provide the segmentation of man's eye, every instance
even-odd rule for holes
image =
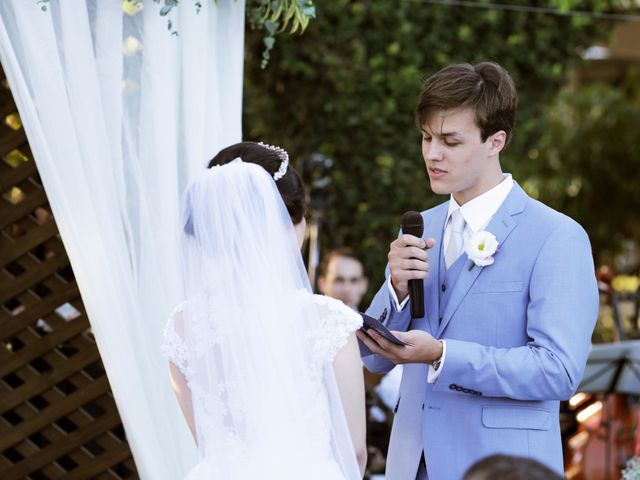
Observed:
[[[431,141],[431,137],[423,136],[422,139],[423,141],[427,142]]]
[[[460,145],[460,142],[445,142],[445,143],[447,146],[454,147]]]

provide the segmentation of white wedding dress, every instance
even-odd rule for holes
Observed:
[[[361,478],[331,362],[350,334],[362,325],[361,317],[339,301],[312,294],[291,220],[273,179],[263,168],[249,163],[234,162],[208,171],[187,190],[183,203],[182,242],[185,301],[171,315],[164,333],[163,352],[182,372],[190,389],[200,461],[186,477],[190,480],[301,480],[354,480]]]
[[[293,418],[288,415],[275,419],[281,409],[276,407],[275,412],[270,412],[271,401],[283,401],[278,384],[262,385],[262,394],[252,398],[253,405],[247,405],[233,377],[233,372],[222,369],[213,373],[206,385],[202,385],[197,378],[195,366],[204,352],[211,351],[216,356],[224,355],[226,349],[216,337],[217,323],[231,320],[218,315],[213,316],[216,320],[209,330],[199,332],[197,344],[190,348],[184,338],[185,322],[199,322],[189,315],[198,310],[193,307],[196,302],[185,302],[178,306],[167,322],[164,332],[163,353],[183,373],[191,391],[194,412],[197,412],[198,438],[200,461],[187,476],[187,480],[220,479],[230,480],[277,479],[335,480],[348,478],[334,455],[335,442],[332,415],[340,417],[343,412],[332,412],[327,387],[331,388],[331,362],[337,352],[345,345],[348,335],[363,324],[360,316],[340,302],[329,297],[298,292],[294,301],[296,308],[306,310],[306,319],[321,319],[320,323],[310,328],[307,337],[299,339],[308,354],[301,364],[287,366],[291,372],[277,371],[284,366],[264,366],[275,375],[295,374],[300,389],[289,393],[286,403],[293,402],[303,406],[304,418]],[[265,430],[256,435],[253,442],[248,442],[246,433],[255,415],[257,427],[271,425],[274,429]],[[279,446],[274,457],[273,445]],[[248,333],[260,337],[260,332]],[[221,359],[220,365],[229,363]]]

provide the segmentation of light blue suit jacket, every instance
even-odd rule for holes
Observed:
[[[590,346],[590,340],[597,316],[599,300],[590,245],[587,235],[575,221],[530,198],[515,181],[513,188],[485,230],[495,234],[500,245],[492,266],[469,268],[471,262],[464,253],[445,275],[442,260],[442,240],[448,202],[422,213],[425,225],[423,238],[435,237],[437,245],[429,251],[430,273],[424,284],[426,311],[425,318],[411,320],[408,306],[398,313],[385,283],[375,297],[367,313],[378,318],[385,308],[389,311],[387,326],[393,330],[422,329],[447,342],[446,361],[434,384],[427,384],[428,365],[422,364],[405,365],[387,460],[387,480],[414,480],[423,450],[430,480],[460,480],[467,468],[477,460],[495,452],[535,458],[561,473],[563,468],[559,421],[559,401],[571,396],[581,380]],[[373,372],[388,372],[394,364],[361,346],[364,364]],[[442,283],[449,283],[443,293]]]

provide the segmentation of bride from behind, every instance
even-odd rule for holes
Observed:
[[[360,316],[337,300],[312,294],[299,250],[305,227],[303,183],[295,170],[288,165],[288,153],[277,147],[245,142],[224,149],[210,162],[210,168],[188,188],[183,198],[181,244],[185,300],[174,311],[165,327],[163,351],[169,360],[171,381],[186,420],[198,445],[199,461],[186,478],[190,480],[210,479],[231,480],[267,479],[350,480],[361,478],[366,463],[364,390],[362,369],[354,333],[362,324]]]

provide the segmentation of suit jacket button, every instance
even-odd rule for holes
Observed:
[[[447,287],[446,288],[446,284],[442,284],[441,288],[442,292],[445,292]]]

